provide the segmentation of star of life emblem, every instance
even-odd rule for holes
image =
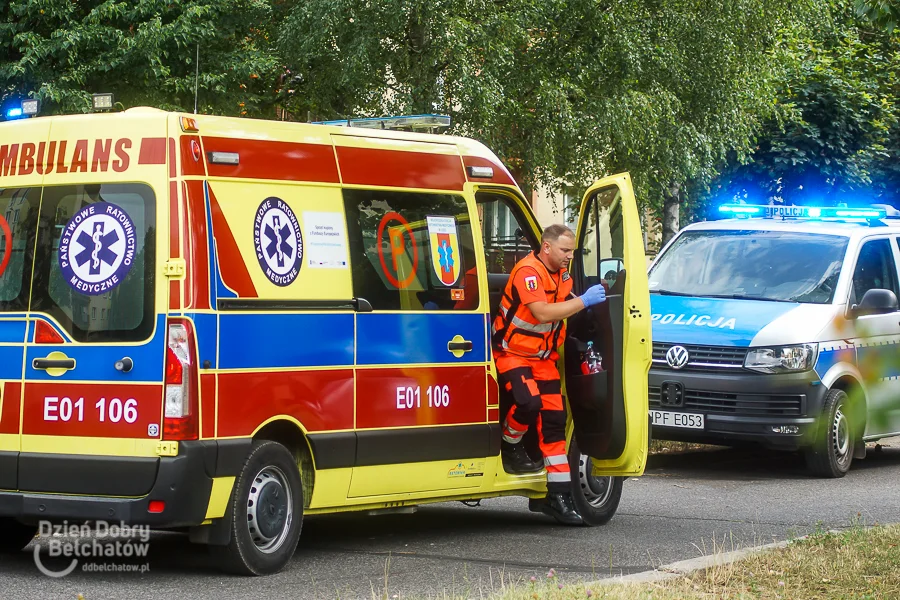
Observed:
[[[302,263],[303,245],[300,225],[295,213],[282,199],[271,197],[261,202],[254,219],[254,242],[258,261],[266,277],[273,283],[279,286],[288,286],[296,280]]]
[[[112,290],[121,283],[133,266],[137,243],[135,226],[127,212],[117,205],[107,202],[100,202],[86,205],[72,217],[63,229],[59,243],[58,263],[62,274],[67,284],[80,293],[88,295],[100,295]]]

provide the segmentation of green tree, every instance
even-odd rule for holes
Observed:
[[[453,132],[477,137],[498,153],[526,188],[541,183],[555,188],[566,184],[581,188],[597,176],[620,170],[632,171],[643,198],[659,209],[665,195],[674,214],[691,187],[708,183],[729,152],[748,153],[753,132],[772,106],[775,45],[792,9],[805,4],[776,0],[733,0],[711,3],[700,0],[632,0],[612,3],[593,0],[390,0],[374,3],[363,0],[310,0],[291,11],[278,39],[293,76],[291,111],[326,118],[436,111],[452,115]]]
[[[779,84],[778,101],[780,119],[770,119],[761,133],[751,162],[743,165],[735,163],[725,173],[718,184],[723,197],[744,196],[761,199],[776,198],[788,203],[883,202],[892,203],[900,199],[900,36],[873,27],[867,19],[856,14],[851,0],[840,0],[822,5],[823,10],[789,48],[791,58]]]
[[[869,19],[877,26],[882,28],[889,33],[900,26],[900,4],[895,0],[856,0],[855,7],[858,14]]]
[[[281,68],[268,40],[273,21],[279,17],[267,0],[110,0],[11,0],[0,5],[0,99],[34,97],[42,99],[42,113],[89,111],[92,93],[113,92],[122,106],[148,105],[166,109],[193,110],[197,51],[200,59],[199,96],[201,111],[222,114],[262,114],[276,102],[272,90]]]

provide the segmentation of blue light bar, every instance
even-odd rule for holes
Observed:
[[[765,205],[729,204],[719,205],[719,212],[744,218],[754,216],[768,218],[795,219],[882,219],[887,217],[886,210],[882,208],[862,208],[799,206],[788,205],[784,206]]]
[[[743,205],[721,205],[719,208],[720,212],[739,215],[761,215],[763,211],[763,207],[759,206]]]
[[[406,115],[385,117],[359,118],[311,122],[315,124],[376,129],[392,129],[409,128],[414,130],[419,129],[430,129],[450,127],[450,117],[446,115],[430,114],[422,114],[420,115]]]
[[[12,119],[20,118],[24,115],[21,107],[14,107],[16,108],[11,108],[6,111],[6,119]]]

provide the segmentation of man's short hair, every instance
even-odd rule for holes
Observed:
[[[544,229],[541,239],[541,243],[548,242],[554,242],[562,236],[571,236],[573,239],[575,236],[574,232],[567,226],[559,224],[553,224]]]

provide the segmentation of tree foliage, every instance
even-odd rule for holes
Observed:
[[[43,113],[88,111],[92,93],[113,92],[123,106],[148,105],[166,109],[193,110],[197,48],[200,56],[199,94],[202,110],[222,114],[257,114],[273,104],[272,86],[280,66],[267,38],[276,14],[267,0],[14,0],[0,4],[0,97],[37,97],[43,100]]]
[[[700,0],[632,0],[613,2],[590,0],[386,0],[375,4],[364,0],[310,0],[293,8],[280,35],[280,46],[293,74],[291,110],[324,118],[438,111],[452,115],[454,132],[475,136],[495,150],[525,184],[582,186],[598,176],[621,170],[632,171],[644,197],[658,206],[666,189],[709,182],[728,152],[747,153],[754,128],[772,104],[773,49],[781,27],[796,4],[780,0],[732,0],[710,3]]]
[[[824,9],[790,44],[786,70],[778,86],[779,118],[770,119],[761,133],[751,162],[744,165],[734,163],[719,182],[724,197],[745,196],[756,199],[776,198],[791,203],[827,202],[898,202],[900,183],[900,36],[883,31],[855,13],[851,1],[839,0],[821,5]]]

